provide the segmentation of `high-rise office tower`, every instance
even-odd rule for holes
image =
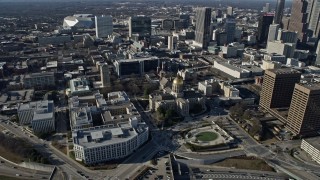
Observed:
[[[292,5],[290,21],[288,29],[290,31],[297,31],[298,33],[298,39],[302,42],[306,42],[307,40],[308,19],[308,15],[307,11],[308,5],[308,1],[306,0],[293,0],[293,4]]]
[[[320,106],[320,83],[313,83],[311,84],[296,84],[295,86],[291,103],[289,110],[287,121],[287,127],[296,135],[306,136],[311,135],[317,135],[320,130],[320,110],[319,112]]]
[[[172,36],[168,36],[168,48],[169,50],[173,50],[176,49],[177,39],[177,38],[178,37],[174,36],[170,35]]]
[[[258,27],[258,36],[257,38],[260,44],[261,43],[267,42],[268,38],[268,35],[269,27],[272,23],[273,22],[274,14],[269,13],[265,13],[260,17]]]
[[[287,30],[288,30],[290,21],[290,16],[284,16],[282,19],[282,25],[283,25],[282,29]]]
[[[144,40],[142,39],[150,40],[151,32],[151,18],[144,16],[133,16],[135,17],[130,17],[129,22],[129,37],[136,40]]]
[[[263,84],[260,96],[260,101],[259,103],[260,107],[265,108],[263,109],[269,110],[273,108],[282,108],[289,107],[290,105],[293,92],[295,84],[299,83],[300,79],[301,73],[295,70],[293,70],[289,68],[285,68],[283,69],[274,69],[266,70],[265,73],[264,77]]]
[[[266,3],[266,4],[263,8],[263,12],[267,13],[270,12],[270,3]]]
[[[221,18],[222,16],[222,11],[220,9],[216,9],[215,12],[216,18]]]
[[[266,3],[265,9],[266,7],[265,11],[266,9],[266,12],[270,12],[270,3]]]
[[[280,24],[281,26],[282,22],[283,13],[285,5],[285,0],[277,0],[276,11],[275,10],[274,24]]]
[[[108,35],[112,35],[113,29],[113,21],[112,16],[107,16],[101,15],[103,16],[95,16],[95,20],[96,36],[98,38],[104,38],[110,36]]]
[[[208,46],[210,41],[211,27],[211,8],[198,8],[196,11],[196,23],[195,36],[195,40],[196,44],[198,44],[202,46],[202,48],[206,49]]]
[[[233,7],[229,6],[228,8],[227,6],[227,15],[229,16],[233,16]]]
[[[102,64],[100,67],[100,73],[102,85],[104,87],[110,86],[110,80],[109,69],[108,64],[104,63],[106,64]]]
[[[226,22],[225,27],[225,31],[227,35],[227,43],[231,43],[234,42],[235,36],[236,26],[236,22],[232,19],[227,19]]]
[[[280,25],[278,24],[271,24],[269,27],[268,37],[268,41],[272,41],[277,40],[278,31],[280,27]]]
[[[318,38],[320,38],[319,35],[320,37],[320,0],[309,0],[308,3],[307,11],[308,15],[308,28],[310,32],[310,36]]]

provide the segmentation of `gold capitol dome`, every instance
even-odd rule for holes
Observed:
[[[183,85],[184,82],[182,77],[179,75],[173,80],[173,84],[178,85]]]

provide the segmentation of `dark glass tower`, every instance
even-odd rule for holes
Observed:
[[[276,10],[275,13],[274,20],[274,24],[279,24],[282,28],[282,20],[285,4],[285,0],[277,0]]]
[[[203,46],[201,47],[205,50],[208,46],[210,41],[210,36],[211,14],[211,8],[198,8],[196,11],[196,21],[195,38],[195,42]]]
[[[258,26],[258,36],[257,38],[259,43],[263,43],[267,42],[268,36],[269,27],[272,23],[273,22],[274,14],[268,13],[264,13],[266,14],[263,14],[260,18]]]

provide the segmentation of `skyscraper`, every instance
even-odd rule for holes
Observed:
[[[270,3],[266,3],[266,7],[265,5],[266,9],[266,12],[270,12]]]
[[[225,26],[225,31],[227,34],[227,43],[231,43],[234,42],[235,37],[236,23],[233,19],[227,19]]]
[[[290,105],[293,92],[295,84],[299,83],[300,79],[301,73],[295,70],[292,70],[288,68],[284,68],[286,69],[274,69],[266,70],[265,73],[264,77],[263,84],[260,96],[260,101],[259,103],[260,107],[265,108],[263,109],[269,110],[273,108],[280,108],[289,107]]]
[[[151,32],[151,18],[144,16],[133,16],[135,17],[130,17],[129,22],[129,37],[134,39],[137,40],[144,40],[142,39],[150,40]]]
[[[280,25],[282,24],[282,20],[285,3],[285,0],[277,0],[276,11],[275,10],[274,24],[280,24]]]
[[[315,83],[313,84],[296,84],[295,86],[291,103],[289,110],[287,121],[287,127],[296,135],[306,136],[311,135],[317,135],[320,130],[320,110],[319,112],[320,106],[320,83]]]
[[[258,36],[257,38],[260,44],[261,43],[267,42],[268,36],[269,27],[272,23],[273,22],[274,14],[269,13],[265,13],[261,16],[260,17],[258,27]]]
[[[176,49],[177,37],[175,36],[170,35],[172,36],[168,36],[168,48],[169,50],[173,50]]]
[[[267,13],[270,12],[270,3],[266,3],[266,4],[263,8],[263,12]]]
[[[307,12],[309,16],[308,17],[308,28],[310,31],[310,36],[315,37],[319,37],[320,35],[320,0],[309,0],[308,3],[308,5]]]
[[[293,0],[292,8],[291,12],[291,16],[289,25],[288,30],[291,31],[297,31],[298,33],[298,39],[302,42],[306,42],[307,38],[308,20],[308,15],[307,11],[308,7],[308,1],[306,0]]]
[[[203,49],[206,49],[208,47],[210,40],[211,28],[210,30],[211,22],[211,8],[198,8],[196,11],[196,21],[195,38],[195,42],[200,45],[201,45]]]
[[[227,15],[229,16],[233,16],[233,7],[229,6],[228,8],[227,6]]]
[[[111,16],[107,16],[101,15],[103,16],[95,16],[95,20],[96,36],[98,38],[102,38],[107,37],[112,34],[113,30],[113,20]]]
[[[100,73],[102,85],[104,87],[110,86],[110,80],[109,69],[108,64],[104,63],[106,64],[102,64],[100,67]]]
[[[268,41],[272,41],[277,40],[278,31],[280,27],[280,25],[278,24],[271,24],[269,27],[268,37]]]

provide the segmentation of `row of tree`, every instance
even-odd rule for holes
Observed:
[[[31,161],[40,163],[49,164],[49,162],[47,158],[41,155],[38,151],[33,148],[31,144],[28,143],[25,139],[8,136],[2,133],[0,133],[0,146],[5,149],[5,150],[13,153],[23,158],[28,159]]]

